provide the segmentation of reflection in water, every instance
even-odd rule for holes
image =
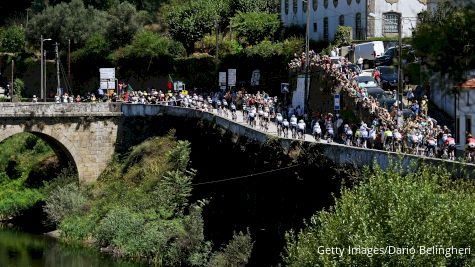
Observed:
[[[119,261],[108,255],[102,254],[91,249],[75,246],[66,245],[44,236],[31,234],[3,227],[0,226],[0,266],[5,267],[29,266],[30,267],[83,267],[108,266],[133,267],[146,266],[136,263],[132,263],[123,261]]]

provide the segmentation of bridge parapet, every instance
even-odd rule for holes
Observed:
[[[11,103],[5,102],[0,104],[0,117],[70,117],[93,116],[97,116],[101,117],[106,116],[110,116],[114,117],[122,115],[120,103],[30,103]]]
[[[342,165],[349,164],[359,168],[366,166],[370,166],[375,162],[383,169],[387,168],[393,163],[401,164],[402,168],[406,171],[413,163],[417,167],[422,161],[437,166],[443,166],[459,176],[475,178],[475,165],[454,161],[410,155],[365,148],[351,147],[341,144],[333,143],[319,142],[318,145],[323,155],[337,164]],[[251,128],[247,126],[233,121],[226,118],[209,112],[188,108],[170,106],[154,105],[130,104],[123,104],[122,109],[124,116],[155,116],[161,114],[170,116],[190,118],[195,118],[212,121],[219,126],[229,130],[236,135],[245,136],[250,139],[263,143],[272,138],[277,138],[284,149],[290,148],[292,142],[311,142],[309,141],[299,141],[292,139],[278,137],[261,131],[256,128]]]

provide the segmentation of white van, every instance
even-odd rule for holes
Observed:
[[[365,61],[374,61],[376,57],[382,56],[384,53],[384,45],[382,41],[373,41],[371,42],[363,43],[354,45],[353,49],[354,53],[354,59],[355,63],[361,56]]]

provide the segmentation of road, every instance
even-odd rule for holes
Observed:
[[[277,133],[277,128],[275,123],[271,121],[269,124],[268,130],[266,131],[262,130],[259,126],[259,122],[257,120],[257,126],[253,128],[254,130],[269,134],[276,136],[278,136]],[[238,110],[237,113],[237,120],[236,122],[242,125],[249,127],[249,126],[243,119],[243,115],[242,111]],[[305,134],[305,139],[303,140],[307,141],[316,142],[315,138],[310,134]],[[231,112],[228,112],[228,116],[221,115],[224,117],[230,120],[231,120]],[[213,108],[213,113],[217,115],[218,115],[217,110]],[[289,132],[289,136],[291,136],[290,131]],[[281,138],[285,138],[282,135]],[[321,142],[321,141],[322,140],[318,141]],[[291,139],[293,138],[288,138]]]

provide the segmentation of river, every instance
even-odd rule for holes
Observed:
[[[101,266],[136,267],[147,266],[137,263],[119,261],[113,257],[87,248],[69,245],[60,242],[44,235],[27,233],[19,230],[0,226],[0,266],[5,267],[41,267],[45,266],[52,267],[97,267]]]

